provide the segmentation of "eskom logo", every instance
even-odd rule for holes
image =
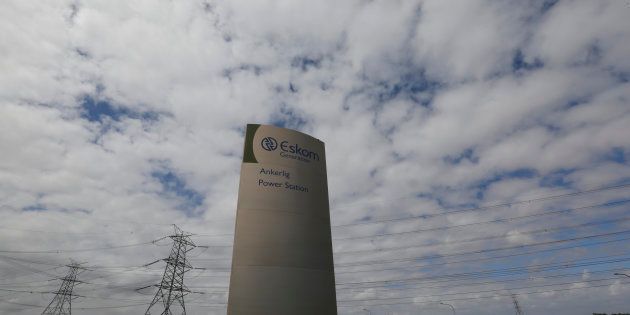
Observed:
[[[281,151],[283,151],[279,154],[283,157],[291,158],[301,160],[307,162],[311,160],[319,161],[321,159],[317,153],[304,148],[297,144],[291,144],[287,141],[282,141],[280,144]]]
[[[285,140],[284,140],[279,143],[275,138],[271,137],[264,137],[261,141],[261,146],[264,150],[269,151],[275,151],[279,146],[281,153],[280,151],[280,156],[284,158],[289,158],[303,161],[304,162],[316,161],[320,161],[320,156],[315,152],[303,147],[298,144],[293,144]]]
[[[262,148],[268,151],[272,151],[276,150],[278,146],[277,142],[274,138],[270,137],[266,137],[262,139],[261,144]]]

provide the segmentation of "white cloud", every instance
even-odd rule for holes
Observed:
[[[607,68],[611,68],[617,71],[627,72],[630,65],[626,58],[621,57],[630,53],[627,43],[628,39],[627,4],[621,1],[613,1],[601,3],[594,3],[587,1],[564,1],[558,3],[541,22],[528,50],[533,54],[540,57],[551,66],[563,66],[581,63],[598,62]]]
[[[244,127],[246,123],[277,123],[309,133],[326,142],[333,225],[411,216],[536,198],[625,183],[629,180],[629,34],[626,3],[577,1],[492,2],[488,1],[400,1],[260,1],[130,1],[114,5],[108,1],[62,1],[51,3],[12,1],[0,3],[0,53],[0,237],[3,250],[37,250],[103,247],[149,241],[170,233],[171,222],[198,233],[197,244],[230,245],[231,237],[208,237],[232,232]],[[621,218],[628,212],[625,204],[489,224],[476,223],[561,209],[577,208],[626,198],[627,188],[455,214],[333,229],[334,238],[396,233],[426,229],[430,231],[347,241],[335,240],[336,262],[443,255],[627,229],[627,224],[592,226],[556,233],[526,234],[530,231]],[[472,255],[384,265],[338,268],[341,281],[414,277],[588,258],[626,250],[619,242],[604,245],[499,260],[435,265],[420,269],[410,265],[470,259]],[[91,295],[113,298],[76,300],[81,307],[110,306],[151,299],[131,291],[159,279],[161,264],[149,270],[105,269],[84,274],[103,286],[83,286]],[[527,312],[569,314],[586,309],[605,310],[607,305],[624,305],[623,282],[606,287],[523,296]],[[105,266],[139,266],[167,255],[168,246],[147,246],[103,251],[7,255],[11,257],[55,264],[66,264],[69,258]],[[0,284],[45,279],[35,272],[51,266],[0,258]],[[194,265],[229,267],[230,248],[214,248],[194,253]],[[190,286],[228,285],[227,277],[209,278],[208,271],[190,277]],[[201,307],[226,297],[195,297],[190,310],[220,314],[225,310]],[[433,295],[445,292],[423,287],[413,290],[389,290],[382,296]],[[19,293],[8,302],[44,305],[51,297]],[[0,301],[0,313],[27,314],[34,310]],[[417,306],[378,306],[373,311],[406,314]],[[447,292],[482,290],[490,286],[471,286],[468,280],[459,282]],[[465,304],[471,314],[488,314],[484,300]],[[497,296],[493,313],[511,312],[511,302]],[[94,315],[143,312],[140,308],[94,310]],[[356,298],[375,296],[375,289],[362,292],[339,291],[340,296]],[[368,273],[342,273],[351,270],[400,266],[405,268]],[[403,250],[347,254],[342,252],[400,246]],[[340,308],[340,314],[355,314],[361,308]],[[112,284],[130,287],[115,294]],[[495,235],[485,241],[457,242]],[[64,268],[50,269],[51,274],[62,275]],[[433,228],[472,224],[447,230]],[[534,281],[515,282],[525,287]],[[473,255],[485,259],[491,253]]]
[[[414,41],[415,51],[414,58],[428,69],[429,73],[449,81],[455,81],[485,78],[498,73],[502,73],[510,69],[513,55],[518,47],[526,38],[528,27],[525,20],[531,13],[536,6],[528,7],[524,4],[516,3],[500,3],[488,1],[427,1],[423,3],[421,18],[416,30]]]

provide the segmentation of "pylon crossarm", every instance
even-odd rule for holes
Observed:
[[[196,245],[192,241],[187,238],[190,236],[173,235],[168,237],[172,239],[176,242],[177,242],[190,246],[196,247]]]
[[[152,262],[144,265],[141,266],[143,267],[147,267],[158,262],[163,261],[163,259],[159,259],[157,260]]]
[[[170,257],[163,260],[166,262],[167,262],[167,264],[186,267],[188,269],[192,269],[192,265],[191,267],[190,264],[184,261],[176,260],[175,260]]]
[[[143,287],[135,289],[135,291],[139,291],[150,287],[157,287],[155,286],[157,285],[154,284],[150,285]]]
[[[75,294],[71,292],[62,291],[58,291],[54,292],[55,291],[51,292],[47,292],[45,293],[57,294],[55,295],[60,295],[75,296],[82,297],[82,296]]]

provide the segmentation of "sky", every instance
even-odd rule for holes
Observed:
[[[173,223],[191,234],[198,247],[188,254],[195,269],[186,274],[185,282],[194,293],[186,297],[188,314],[225,314],[240,165],[246,123],[260,123],[295,129],[321,139],[326,145],[339,314],[451,314],[450,303],[460,315],[512,314],[514,294],[525,314],[578,314],[630,312],[630,279],[613,274],[630,272],[630,1],[577,1],[393,0],[301,1],[191,0],[65,1],[7,0],[0,5],[0,314],[39,314],[52,299],[71,260],[82,264],[72,310],[77,314],[143,314],[156,288],[135,289],[159,282],[165,263],[142,266],[168,256]]]

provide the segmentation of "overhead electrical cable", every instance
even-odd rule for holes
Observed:
[[[435,231],[446,230],[467,227],[486,224],[499,223],[505,223],[530,218],[543,216],[556,215],[571,212],[595,208],[612,206],[624,204],[630,202],[630,198],[625,200],[615,201],[601,204],[585,206],[576,208],[570,208],[558,210],[538,212],[536,213],[522,216],[502,218],[486,221],[476,222],[463,224],[451,225],[429,228],[419,229],[407,231],[386,233],[374,234],[362,236],[336,237],[332,239],[336,241],[364,239],[371,239],[386,236],[411,234]]]
[[[466,295],[471,294],[490,293],[495,292],[521,290],[526,289],[547,287],[565,285],[573,285],[577,284],[597,282],[615,280],[619,280],[619,277],[609,277],[611,278],[597,279],[583,280],[575,282],[569,282],[557,283],[545,284],[530,286],[497,289],[487,290],[479,290],[464,292],[458,292],[437,294],[423,295],[419,295],[396,297],[378,297],[370,298],[369,301],[392,300],[397,300],[415,298],[430,298],[448,296]],[[346,300],[339,300],[339,302],[347,302],[364,301],[367,299],[350,299]]]
[[[407,246],[389,247],[385,247],[347,251],[338,251],[334,253],[341,255],[370,252],[394,251],[403,249],[416,248],[440,246],[448,246],[448,245],[497,239],[526,235],[543,234],[572,229],[600,225],[630,221],[630,217],[625,217],[609,220],[588,222],[576,225],[566,226],[551,227],[527,231],[518,232],[511,234],[506,234],[506,233],[495,235],[485,236],[473,238],[432,243]]]
[[[44,308],[47,306],[43,305],[38,305],[34,304],[22,303],[10,301],[4,300],[0,300],[0,303],[12,304],[13,305],[24,306],[30,308]]]
[[[420,219],[426,219],[441,216],[459,213],[475,211],[480,211],[506,207],[536,202],[547,201],[567,197],[571,197],[603,191],[620,189],[630,187],[630,184],[623,184],[621,185],[610,186],[562,194],[552,195],[538,198],[502,203],[498,203],[486,206],[460,209],[442,212],[396,218],[385,218],[361,222],[333,225],[333,228],[338,228],[351,226],[373,224],[378,223],[407,220]],[[446,208],[442,207],[432,210],[435,211],[448,210],[453,208]]]
[[[349,266],[362,265],[379,264],[395,262],[413,261],[425,259],[433,259],[457,256],[463,255],[476,254],[508,250],[519,249],[523,248],[548,245],[568,242],[613,236],[622,235],[630,233],[630,230],[623,230],[621,231],[592,235],[563,239],[541,242],[523,244],[519,245],[470,251],[449,253],[424,256],[408,257],[386,260],[360,260],[351,262],[334,264],[337,266]]]
[[[21,278],[29,276],[31,276],[35,273],[43,274],[47,276],[54,277],[56,277],[56,275],[48,274],[46,272],[54,270],[60,268],[58,267],[54,267],[52,268],[45,269],[40,271],[42,272],[31,272],[27,274],[14,275],[9,277],[1,278],[0,277],[0,281],[9,280],[9,279],[13,280],[17,278]]]
[[[19,286],[26,284],[40,283],[49,282],[57,280],[58,279],[49,279],[47,280],[35,280],[18,282],[14,282],[0,283],[0,287],[10,286],[15,287],[16,285]],[[40,287],[43,285],[39,285],[36,287]]]
[[[419,199],[424,197],[415,193],[414,195],[410,195],[397,197],[393,198],[380,198],[366,199],[360,200],[359,198],[355,198],[354,197],[355,201],[343,203],[337,206],[332,207],[335,209],[339,209],[356,208],[363,205],[368,204],[382,203],[388,201],[393,201],[415,199],[413,200]],[[603,188],[610,188],[616,189],[618,185],[620,189],[625,185],[623,181],[622,182],[618,182],[607,185],[602,185],[595,187],[588,188],[583,190],[574,190],[574,192],[586,192],[592,190],[597,190]],[[559,186],[553,187],[540,187],[545,188],[546,192],[541,192],[538,194],[544,193],[548,193],[550,194],[557,191],[566,191],[570,188]],[[546,196],[536,197],[532,194],[523,196],[523,198],[541,198]],[[503,202],[500,200],[494,200],[492,204]],[[551,196],[556,196],[554,195],[548,195]]]
[[[400,259],[388,260],[359,261],[346,263],[338,262],[335,263],[335,268],[346,268],[364,265],[384,264],[400,262],[435,259],[454,256],[473,254],[479,254],[489,252],[516,249],[560,243],[603,237],[611,236],[628,233],[630,232],[630,230],[625,231],[580,237],[579,237],[534,243],[523,244],[509,247],[486,249],[474,251],[460,252],[451,253],[439,255],[435,255],[412,257]],[[583,244],[553,249],[536,251],[532,251],[524,253],[514,254],[496,257],[497,258],[501,258],[525,255],[534,253],[545,252],[574,248],[591,246],[611,243],[628,240],[630,238],[624,238],[622,239],[593,243]],[[196,261],[231,261],[229,257],[224,259],[196,259]],[[411,245],[407,246],[397,247],[394,249],[402,249],[418,247],[417,245]],[[341,252],[335,252],[338,256]],[[229,270],[229,266],[223,269]],[[488,258],[493,260],[493,257]],[[381,269],[384,270],[391,270],[389,269]],[[375,250],[374,252],[380,252]],[[485,258],[479,260],[485,260]],[[379,269],[374,269],[378,271]],[[449,263],[441,263],[445,264]]]
[[[511,202],[498,203],[486,206],[462,209],[452,211],[437,213],[418,215],[398,218],[381,219],[361,222],[333,225],[332,228],[339,228],[389,222],[419,219],[424,219],[464,212],[488,210],[492,209],[538,202],[551,200],[566,197],[570,197],[593,193],[630,187],[630,184],[625,184],[621,185],[609,186],[575,192],[530,199]],[[234,233],[214,234],[195,234],[196,236],[205,237],[233,237]],[[447,210],[453,208],[445,208],[443,207],[434,209],[433,211]],[[480,224],[491,223],[494,221],[490,221],[486,222],[472,223],[475,224]],[[529,216],[525,216],[521,217],[509,218],[512,219],[517,219],[531,217]],[[533,216],[537,216],[546,215],[541,213]],[[548,215],[552,215],[555,212],[548,212]],[[560,212],[567,212],[571,210],[557,211]],[[453,226],[452,228],[459,227],[457,226]],[[580,209],[572,209],[576,211]],[[337,240],[342,238],[334,238]],[[461,225],[462,227],[468,225]]]
[[[32,266],[25,265],[21,263],[14,260],[7,259],[4,257],[0,257],[1,258],[7,263],[22,269],[22,270],[26,270],[32,273],[40,274],[55,278],[57,275],[48,272],[48,270],[43,270],[31,267]],[[52,270],[60,268],[61,267],[53,267]]]
[[[335,274],[346,274],[381,271],[402,270],[407,270],[411,268],[417,268],[441,266],[445,265],[463,263],[486,261],[515,257],[554,251],[587,247],[608,244],[625,241],[630,241],[630,237],[626,238],[597,242],[585,244],[581,244],[556,248],[541,250],[510,254],[506,255],[486,257],[454,261],[450,261],[417,265],[410,265],[399,267],[386,268],[362,270],[345,271],[337,272]],[[344,269],[344,265],[339,267]],[[346,267],[345,268],[350,268],[356,266]]]
[[[516,267],[493,269],[489,269],[477,271],[451,274],[446,274],[417,277],[409,277],[397,279],[390,279],[363,281],[347,282],[337,282],[338,286],[391,283],[422,282],[426,280],[443,279],[472,279],[485,276],[497,276],[516,275],[520,274],[563,269],[583,267],[597,265],[619,263],[630,261],[630,257],[620,257],[625,256],[629,254],[621,254],[619,255],[609,255],[579,260],[573,260],[533,265],[528,265]],[[590,260],[609,258],[598,261],[590,261]],[[619,257],[611,260],[610,257]]]
[[[121,245],[113,246],[108,246],[92,248],[74,249],[60,249],[46,250],[30,251],[8,250],[0,250],[0,253],[21,254],[57,254],[61,253],[82,252],[105,250],[124,248],[140,246],[156,244],[156,243],[169,237],[163,237],[151,241]]]
[[[544,280],[554,278],[564,278],[577,276],[582,277],[585,275],[584,271],[574,273],[568,273],[534,276],[530,276],[518,278],[492,280],[488,281],[467,283],[457,283],[456,286],[461,287],[480,286],[511,282],[523,282]],[[420,286],[408,285],[403,287],[399,286],[391,287],[393,286],[384,286],[386,289],[376,290],[372,290],[369,292],[382,292],[384,293],[393,291],[425,289],[447,288],[451,288],[455,285],[450,283],[444,284],[427,286],[426,283],[419,283]],[[616,272],[623,272],[627,270],[627,268],[612,268],[603,270],[589,271],[585,274],[589,275],[589,276],[597,274],[612,274]],[[376,287],[360,288],[349,287],[347,288],[337,288],[337,291],[361,292],[365,292],[366,289],[372,289]],[[445,281],[449,283],[453,281]]]
[[[520,219],[543,215],[555,214],[598,207],[609,206],[630,202],[630,199],[626,200],[601,204],[588,206],[577,208],[566,209],[549,212],[539,213],[525,216],[497,219],[489,221],[471,223],[447,226],[400,232],[385,233],[363,236],[340,238],[335,238],[332,240],[349,240],[370,238],[371,239],[387,236],[394,236],[427,232],[431,231],[444,230],[455,228],[465,227],[482,224],[495,223],[504,223]],[[433,246],[438,246],[477,241],[495,239],[499,238],[512,237],[513,235],[500,234],[491,236],[481,237],[473,239],[457,240],[445,242],[419,245],[382,248],[374,248],[359,250],[348,251],[344,250],[336,250],[335,254],[344,254],[384,251]],[[589,222],[576,225],[568,226],[551,227],[537,230],[519,232],[515,235],[524,235],[543,233],[548,233],[561,230],[582,227],[629,221],[630,217],[624,217],[615,219],[600,221]],[[213,259],[214,261],[225,260],[227,259]],[[226,245],[220,247],[232,247],[232,245]]]
[[[124,248],[140,246],[152,244],[155,242],[153,241],[149,241],[151,242],[136,243],[124,245],[114,246],[109,246],[93,248],[77,249],[58,249],[48,250],[30,251],[8,250],[0,250],[0,253],[25,254],[55,254],[77,252],[83,252],[104,250]]]
[[[487,299],[493,299],[499,296],[526,295],[547,293],[577,290],[592,288],[596,288],[607,287],[612,284],[603,284],[601,285],[597,285],[578,287],[574,287],[559,289],[555,289],[539,291],[521,292],[513,293],[497,294],[486,296],[481,296],[462,298],[451,298],[435,300],[421,301],[400,302],[396,303],[389,303],[367,304],[363,303],[359,304],[338,305],[338,307],[350,307],[381,306],[401,305],[418,304],[431,304],[438,303],[444,301],[450,302],[459,301],[467,301]],[[621,284],[626,284],[630,283],[630,281],[625,282],[621,282]],[[346,303],[348,302],[342,301],[337,301],[340,303]],[[364,302],[369,302],[369,299]]]
[[[22,293],[41,294],[54,294],[54,292],[48,291],[42,291],[24,290],[6,289],[0,288],[0,291],[11,292]]]

